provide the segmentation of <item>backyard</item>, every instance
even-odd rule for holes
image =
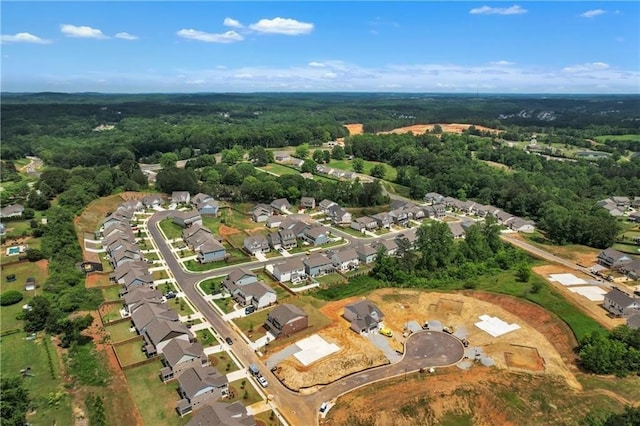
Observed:
[[[134,340],[118,345],[114,345],[114,349],[122,366],[127,366],[147,359],[146,354],[142,351],[142,347],[144,342],[141,336],[139,339]]]
[[[137,334],[135,331],[131,331],[132,327],[131,321],[123,321],[116,324],[105,325],[105,330],[110,334],[112,343],[118,342],[137,336]]]
[[[16,319],[17,315],[22,312],[22,306],[26,304],[35,295],[40,295],[42,292],[42,285],[46,277],[47,265],[47,260],[42,260],[38,262],[26,262],[11,264],[2,268],[2,280],[0,284],[0,292],[5,292],[11,290],[19,291],[23,294],[24,298],[21,302],[7,306],[3,306],[0,310],[0,330],[2,332],[13,329],[21,328],[22,322]],[[35,277],[37,288],[32,291],[28,291],[24,290],[27,278]],[[7,282],[6,277],[9,275],[15,275],[16,279],[12,282]]]
[[[279,164],[275,163],[270,163],[267,165],[257,169],[272,173],[279,176],[286,175],[290,175],[299,174],[300,172],[296,169]]]
[[[392,166],[388,164],[379,162],[363,160],[364,164],[362,173],[368,175],[369,175],[372,168],[377,165],[382,165],[385,167],[385,171],[384,180],[394,182],[397,176],[397,170]],[[349,160],[338,160],[332,159],[328,166],[338,169],[346,171],[353,171],[353,161]]]
[[[159,222],[160,227],[163,232],[168,240],[172,240],[178,238],[182,238],[182,234],[183,228],[180,226],[174,223],[172,219],[165,219]]]

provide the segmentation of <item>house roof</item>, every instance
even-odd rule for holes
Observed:
[[[187,211],[178,211],[174,212],[174,217],[180,218],[183,220],[193,219],[197,218],[201,218],[201,216],[198,210],[189,210]]]
[[[132,320],[136,328],[139,330],[151,323],[155,319],[160,319],[168,321],[179,321],[179,316],[177,312],[168,308],[166,304],[148,303],[142,303],[131,315]]]
[[[448,224],[450,230],[454,237],[460,237],[464,235],[465,231],[460,222],[450,222],[446,223]]]
[[[509,227],[515,230],[519,229],[524,226],[527,225],[533,225],[534,223],[533,221],[524,219],[519,217],[515,217],[514,219],[509,222]]]
[[[216,240],[213,238],[211,238],[206,242],[199,248],[199,252],[204,253],[217,252],[215,251],[225,250],[224,246]]]
[[[395,240],[391,239],[382,239],[377,242],[377,247],[382,246],[384,247],[386,251],[390,251],[395,250],[399,247],[398,246]]]
[[[357,253],[366,256],[374,255],[377,254],[377,250],[373,247],[369,245],[361,245],[363,246],[359,246],[355,249]]]
[[[357,259],[358,259],[358,255],[355,249],[353,248],[347,248],[349,249],[344,249],[339,251],[334,254],[334,256],[338,262],[342,263],[351,261]]]
[[[4,208],[0,209],[0,213],[2,216],[15,214],[20,213],[20,214],[24,211],[24,207],[22,205],[18,204],[14,204],[7,206]]]
[[[273,209],[271,206],[261,203],[253,207],[252,211],[251,209],[251,214],[254,215],[261,215],[263,214],[270,215],[273,213]]]
[[[300,205],[305,206],[315,205],[315,199],[312,197],[301,197]]]
[[[257,274],[256,274],[250,270],[244,268],[238,267],[228,274],[227,278],[224,280],[235,283],[236,282],[242,278],[247,275],[252,277],[257,278]]]
[[[192,335],[185,325],[178,321],[168,321],[156,318],[149,323],[145,331],[145,333],[148,337],[151,343],[155,346],[159,343],[165,340],[168,335],[173,332],[181,334]]]
[[[323,235],[327,234],[328,230],[326,227],[322,226],[316,226],[318,227],[313,227],[309,228],[304,231],[305,235],[306,235],[314,240],[322,235]]]
[[[327,199],[323,199],[319,204],[320,208],[325,209],[329,208],[331,206],[336,204],[338,204],[333,201]]]
[[[300,270],[304,270],[304,264],[302,260],[298,257],[291,257],[282,263],[275,265],[275,269],[276,268],[282,273],[288,273],[294,271]]]
[[[195,234],[200,232],[205,233],[211,235],[212,233],[209,229],[205,227],[198,223],[194,223],[191,227],[187,228],[184,229],[182,233],[183,239],[187,239],[189,238]]]
[[[163,296],[161,291],[143,287],[137,288],[128,293],[124,297],[124,304],[128,305],[139,302],[145,299],[150,300],[161,300]]]
[[[244,239],[244,246],[247,247],[260,247],[264,245],[268,245],[268,241],[266,237],[263,235],[253,235],[255,236],[251,236]]]
[[[324,255],[320,253],[312,253],[308,258],[304,260],[304,263],[310,268],[317,267],[325,265],[330,264],[332,263],[330,259]]]
[[[612,287],[614,288],[603,297],[610,300],[614,303],[624,308],[630,306],[635,303],[640,303],[638,300],[632,297],[628,294],[616,287]]]
[[[219,402],[213,402],[198,410],[192,417],[186,426],[218,426],[222,425],[229,426],[254,426],[257,424],[253,416],[248,414],[245,406],[239,401],[230,404]]]
[[[618,262],[623,260],[631,262],[632,258],[628,255],[617,250],[612,248],[608,248],[604,250],[598,255],[599,259],[600,257],[604,257],[612,260],[612,263]]]
[[[211,367],[194,367],[186,370],[179,376],[178,380],[181,388],[190,401],[198,392],[209,387],[220,388],[228,384],[226,376],[219,374],[215,368]]]
[[[148,265],[142,260],[137,260],[139,261],[126,262],[115,268],[114,273],[114,277],[118,280],[132,271],[136,271],[145,274],[145,275],[149,273]]]
[[[373,223],[377,223],[377,222],[374,218],[367,216],[363,216],[365,217],[360,217],[354,220],[356,221],[357,223],[365,225]]]
[[[632,329],[640,329],[640,312],[639,314],[635,314],[630,316],[627,320],[627,327],[628,327]]]
[[[163,348],[163,354],[167,362],[172,368],[185,356],[196,358],[199,357],[206,358],[202,345],[198,342],[190,343],[180,339],[173,339]]]
[[[153,204],[159,203],[162,204],[164,200],[162,196],[155,194],[157,195],[147,195],[142,198],[142,202],[145,206],[149,206]]]
[[[380,309],[374,304],[368,300],[365,299],[345,306],[345,312],[349,311],[353,312],[356,316],[353,321],[359,320],[364,321],[367,326],[381,321],[384,317],[384,315]]]
[[[185,200],[190,199],[190,195],[188,191],[173,191],[172,193],[171,200],[174,202],[187,201]]]
[[[274,290],[269,286],[262,281],[257,281],[252,283],[245,285],[241,287],[241,292],[246,296],[251,296],[257,299],[259,299],[265,295],[269,293],[275,294],[275,290]]]
[[[276,320],[279,324],[283,326],[289,322],[296,319],[300,317],[307,317],[307,314],[300,308],[294,305],[290,304],[281,304],[272,310],[268,315],[268,320]]]
[[[413,242],[417,240],[417,228],[411,228],[397,235],[396,234],[396,239],[402,239],[402,238],[406,239],[410,242]]]
[[[273,207],[279,209],[284,208],[288,208],[292,206],[286,198],[280,198],[282,199],[277,199],[272,202],[271,205]]]

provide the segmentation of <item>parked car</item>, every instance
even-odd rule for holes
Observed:
[[[172,299],[177,297],[177,294],[172,291],[169,291],[171,292],[166,293],[165,297],[167,298],[165,299]]]
[[[263,376],[259,376],[257,379],[260,384],[263,388],[266,388],[268,386],[268,382]]]
[[[329,405],[325,402],[323,402],[320,407],[320,412],[323,413],[327,410],[328,406]]]
[[[255,312],[255,306],[251,305],[245,307],[245,315],[248,315],[254,312]]]
[[[225,341],[228,345],[232,345],[233,343],[233,341],[231,337],[227,337],[226,336]]]

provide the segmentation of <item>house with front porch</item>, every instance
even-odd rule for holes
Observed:
[[[327,209],[327,214],[333,223],[339,225],[346,224],[350,224],[352,220],[352,215],[347,210],[336,204],[332,206]]]
[[[378,227],[378,222],[374,218],[367,216],[357,218],[353,221],[352,221],[350,226],[351,228],[361,232],[370,231],[370,232],[375,231]]]
[[[298,257],[291,257],[282,263],[274,265],[272,274],[280,283],[289,282],[296,283],[306,278],[305,266],[302,260]]]
[[[282,199],[277,199],[273,201],[270,205],[273,209],[277,210],[282,213],[289,213],[290,209],[291,209],[291,205],[287,199],[285,198],[280,198]]]
[[[356,252],[358,256],[360,263],[370,264],[376,261],[377,255],[377,250],[370,245],[362,245],[355,248]]]
[[[178,391],[182,399],[178,401],[177,412],[181,417],[187,414],[228,395],[228,381],[226,375],[221,375],[214,367],[193,367],[184,371],[178,378],[179,389]]]
[[[171,197],[171,203],[179,205],[180,204],[189,204],[191,199],[190,193],[187,191],[173,191]]]
[[[299,208],[305,210],[309,209],[313,209],[316,207],[316,203],[315,198],[311,197],[301,197]]]
[[[276,303],[277,299],[276,292],[269,286],[262,281],[259,281],[244,285],[238,288],[234,295],[234,300],[243,306],[251,305],[256,309],[261,309]]]
[[[228,426],[257,426],[254,416],[248,413],[247,408],[239,401],[230,404],[228,403],[217,402],[209,403],[194,413],[191,419],[185,426],[217,426],[221,425]]]
[[[335,268],[340,271],[345,271],[354,270],[358,268],[359,264],[359,258],[357,253],[354,248],[350,248],[337,251],[331,256],[332,263]]]
[[[382,212],[372,215],[371,217],[376,220],[377,224],[378,224],[378,228],[390,228],[392,223],[393,223],[393,218],[386,212]]]
[[[203,346],[198,342],[190,343],[180,339],[176,339],[169,342],[165,347],[163,353],[162,362],[164,366],[160,372],[161,381],[166,382],[179,377],[182,372],[190,368],[199,367],[206,367],[210,365],[207,355],[204,352]]]
[[[621,252],[612,248],[608,248],[599,253],[597,257],[597,262],[603,266],[612,269],[617,269],[633,261],[633,259],[631,256]]]
[[[196,224],[202,225],[202,218],[198,210],[190,210],[188,211],[175,211],[173,215],[173,223],[174,223],[184,228],[189,227]]]
[[[321,276],[330,273],[334,271],[334,267],[331,260],[326,256],[320,253],[315,252],[309,255],[303,262],[305,265],[305,271],[308,276],[313,277]]]
[[[257,274],[250,270],[244,268],[238,267],[228,274],[226,278],[221,282],[222,287],[226,289],[231,295],[238,287],[258,281]]]
[[[244,239],[244,244],[243,246],[246,252],[254,256],[258,253],[265,253],[270,251],[270,247],[269,242],[264,235],[254,235]]]
[[[259,223],[266,222],[269,217],[273,215],[273,209],[271,206],[264,204],[257,204],[251,211],[250,215],[254,222]]]
[[[143,204],[145,208],[155,209],[161,206],[164,202],[164,200],[162,196],[158,194],[153,194],[155,195],[147,195],[142,198],[142,204]]]
[[[345,306],[343,315],[346,320],[350,322],[350,328],[357,333],[367,333],[378,329],[378,324],[382,322],[384,318],[384,315],[380,309],[370,301],[365,299],[354,303],[349,304]]]
[[[193,343],[194,339],[193,334],[189,331],[185,325],[178,321],[168,321],[156,318],[146,326],[143,336],[145,343],[144,350],[148,357],[154,356],[158,354],[162,354],[165,346],[173,339],[178,339]]]
[[[217,215],[219,208],[218,202],[211,196],[207,194],[202,193],[198,193],[193,197],[191,201],[201,215]]]
[[[640,299],[633,297],[615,286],[611,291],[604,295],[603,305],[605,309],[617,317],[628,317],[632,315],[640,313]]]
[[[222,244],[212,237],[198,248],[197,261],[203,264],[218,261],[225,260],[227,256],[227,253],[225,248]]]
[[[266,329],[277,338],[280,337],[287,337],[308,327],[308,316],[303,310],[296,306],[291,304],[282,304],[273,309],[267,316],[267,318],[263,326]]]
[[[323,245],[329,242],[329,238],[328,237],[329,233],[329,229],[324,226],[305,227],[302,238],[306,241],[315,246]]]

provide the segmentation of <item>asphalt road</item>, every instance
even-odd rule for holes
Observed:
[[[319,406],[325,401],[329,401],[343,394],[365,385],[399,375],[415,372],[424,368],[454,364],[463,357],[463,345],[454,337],[441,333],[427,331],[415,333],[407,340],[403,359],[396,363],[361,372],[341,379],[310,394],[302,394],[289,390],[272,375],[267,391],[271,399],[290,425],[301,426],[318,423]],[[234,328],[222,319],[209,302],[205,301],[195,286],[198,282],[210,277],[225,275],[239,266],[227,267],[205,272],[196,273],[185,271],[172,253],[157,223],[171,215],[172,211],[164,211],[153,214],[147,222],[148,231],[176,281],[191,302],[223,338],[229,336],[234,338],[234,345],[229,347],[245,367],[252,363],[259,365],[264,372],[268,371],[266,367]],[[372,242],[375,238],[357,238],[332,228],[333,233],[348,239],[346,247],[362,242]],[[284,259],[280,258],[263,262],[258,261],[242,264],[243,267],[252,268],[280,262]],[[395,236],[387,234],[382,238],[392,238]],[[303,252],[297,256],[305,256]]]

